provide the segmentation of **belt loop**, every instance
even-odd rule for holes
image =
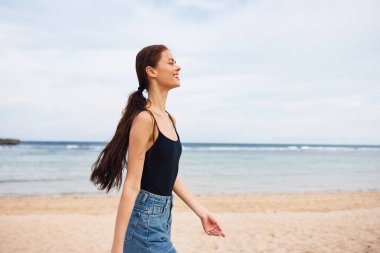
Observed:
[[[148,196],[148,194],[147,193],[143,193],[143,198],[141,200],[141,204],[144,204]]]

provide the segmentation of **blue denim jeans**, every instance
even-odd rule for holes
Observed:
[[[125,253],[175,253],[177,252],[171,241],[171,229],[172,219],[173,195],[167,196],[158,195],[142,189],[141,189],[136,199],[132,213],[126,230],[123,251]]]

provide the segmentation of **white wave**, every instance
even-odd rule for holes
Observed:
[[[286,147],[218,147],[214,146],[206,147],[193,147],[183,146],[183,149],[186,150],[192,150],[197,151],[195,150],[204,151],[270,151],[289,150],[300,150],[297,148],[292,148],[290,149]]]
[[[235,146],[187,146],[186,144],[182,146],[184,150],[195,151],[369,151],[367,150],[374,151],[380,151],[380,147],[343,147],[335,146],[337,147],[331,146],[311,146],[305,145],[297,146],[293,145],[287,146],[277,146],[272,147],[262,146],[263,147],[257,146],[253,147]]]
[[[93,150],[97,150],[98,151],[103,149],[105,147],[103,146],[91,146],[90,149]]]
[[[66,149],[78,149],[79,147],[79,145],[66,145]]]

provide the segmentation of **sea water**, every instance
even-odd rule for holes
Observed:
[[[182,143],[183,149],[180,160],[178,176],[181,176],[188,188],[195,194],[220,193],[275,193],[298,192],[355,191],[380,190],[380,146],[370,145],[323,145],[301,144],[252,144],[210,143]],[[51,195],[74,194],[106,194],[90,182],[91,167],[106,143],[102,142],[59,142],[25,141],[17,145],[0,145],[0,196],[19,195]],[[120,191],[112,190],[109,194],[120,194]],[[124,169],[123,180],[125,176]]]

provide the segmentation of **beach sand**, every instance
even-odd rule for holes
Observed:
[[[200,220],[182,200],[174,194],[172,241],[178,252],[258,252],[320,253],[331,252],[344,252],[371,253],[380,252],[380,192],[339,192],[335,193],[264,194],[196,195],[197,199],[212,212],[218,220],[226,238],[209,236],[204,233]],[[14,252],[110,252],[119,196],[95,195],[69,195],[57,197],[38,196],[28,197],[0,197],[0,253]]]

